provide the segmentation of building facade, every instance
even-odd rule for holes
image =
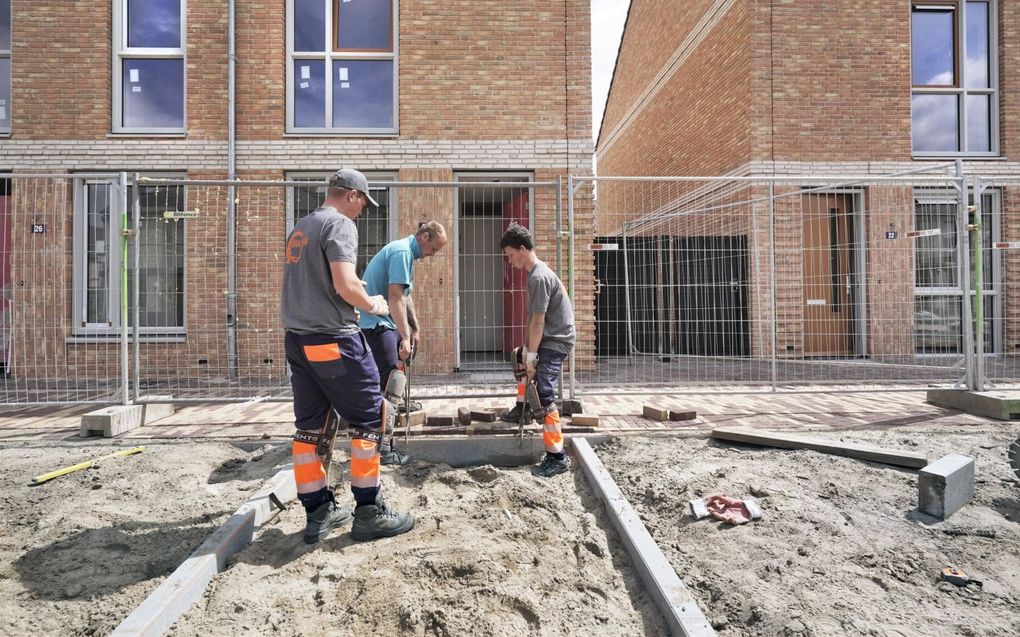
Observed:
[[[556,187],[514,187],[519,182],[552,184],[572,173],[591,173],[590,13],[587,1],[505,3],[487,0],[119,0],[88,4],[0,0],[0,162],[4,244],[5,323],[8,340],[32,344],[6,349],[8,370],[44,365],[81,379],[120,360],[114,352],[125,319],[132,325],[134,306],[123,306],[122,292],[138,277],[141,366],[156,375],[202,375],[208,368],[277,377],[284,365],[278,301],[283,242],[294,220],[317,206],[325,178],[338,167],[355,167],[368,174],[381,205],[359,219],[364,262],[386,241],[408,235],[425,219],[439,219],[452,234],[451,248],[418,267],[417,305],[428,334],[427,370],[446,372],[470,366],[472,360],[501,360],[507,338],[521,290],[508,290],[497,244],[503,225],[514,219],[531,224],[551,263],[557,210]],[[126,203],[117,198],[119,173],[154,178],[189,180],[319,181],[306,189],[297,187],[152,184],[129,188]],[[114,251],[121,216],[139,202],[137,274],[121,280],[121,262],[136,255]],[[234,10],[234,83],[231,91],[229,25]],[[501,187],[449,187],[452,182],[506,183]],[[592,298],[577,300],[580,316],[591,315]],[[228,191],[233,199],[236,227],[230,228]],[[30,174],[72,175],[68,179],[26,177]]]
[[[1020,337],[1014,309],[1019,291],[1011,277],[1020,263],[1006,244],[1020,240],[1020,218],[1015,177],[1020,173],[1020,48],[1020,5],[1012,0],[876,1],[820,2],[693,0],[682,5],[664,0],[632,0],[596,151],[599,176],[732,176],[733,182],[685,182],[674,195],[657,194],[654,208],[633,207],[638,195],[612,183],[599,183],[599,234],[617,236],[635,227],[637,234],[709,238],[726,236],[740,244],[705,258],[739,256],[742,326],[743,352],[792,358],[833,357],[909,358],[958,353],[964,348],[963,329],[969,275],[961,270],[970,219],[961,221],[959,194],[942,175],[954,176],[958,159],[966,176],[981,176],[986,187],[967,203],[980,205],[983,262],[984,348],[988,353],[1013,354]],[[790,175],[829,176],[829,189],[822,180],[783,181]],[[873,182],[840,180],[840,175],[874,175]],[[878,176],[911,172],[919,174],[883,183]],[[675,219],[673,224],[647,222],[648,218]]]

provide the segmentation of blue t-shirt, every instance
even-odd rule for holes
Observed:
[[[410,295],[413,285],[413,264],[421,255],[420,248],[414,234],[406,238],[395,240],[387,244],[371,259],[364,272],[363,279],[367,284],[366,291],[369,296],[378,295],[388,298],[389,285],[398,284],[404,286],[404,296]],[[359,327],[364,330],[373,329],[381,324],[393,329],[397,329],[391,315],[379,316],[360,312]]]

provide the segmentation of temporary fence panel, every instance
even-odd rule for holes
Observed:
[[[968,333],[965,327],[968,255],[958,238],[966,231],[963,180],[945,165],[904,174],[884,176],[798,176],[767,178],[599,178],[590,180],[596,191],[595,227],[590,235],[575,230],[579,259],[594,258],[594,278],[578,280],[577,296],[595,298],[595,347],[578,350],[577,381],[586,391],[715,390],[909,387],[932,383],[965,384]]]
[[[971,287],[975,322],[983,327],[975,332],[975,351],[979,353],[975,375],[975,389],[1016,388],[1020,385],[1020,324],[1017,301],[1020,296],[1020,235],[1016,221],[1020,212],[1020,175],[980,175],[973,178],[970,202],[973,206],[970,218]],[[980,251],[976,240],[980,236]]]

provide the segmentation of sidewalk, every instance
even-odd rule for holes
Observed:
[[[580,396],[585,413],[600,415],[600,425],[594,428],[572,427],[569,418],[564,418],[564,432],[624,433],[710,430],[717,426],[745,426],[763,429],[790,430],[825,430],[876,429],[923,423],[962,425],[1000,422],[925,403],[924,390],[905,392],[758,394],[646,395]],[[180,404],[175,415],[129,432],[119,439],[162,439],[195,438],[247,440],[289,438],[293,433],[292,403],[253,402],[229,404]],[[0,442],[77,439],[81,415],[99,407],[95,405],[73,406],[33,406],[0,408]],[[474,409],[512,405],[509,398],[422,399],[423,406],[429,415],[456,416],[458,406]],[[643,404],[672,409],[698,412],[695,421],[655,422],[641,416]],[[413,428],[410,436],[464,434],[464,427],[425,428]],[[516,426],[510,424],[505,431],[516,433]],[[474,431],[478,435],[494,433]]]

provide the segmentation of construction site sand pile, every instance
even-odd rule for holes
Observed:
[[[107,635],[257,489],[289,460],[289,448],[270,445],[251,453],[225,443],[160,443],[147,445],[141,454],[104,461],[97,467],[72,473],[37,486],[27,486],[33,477],[126,447],[86,442],[70,444],[11,444],[0,448],[0,565],[0,635]]]
[[[712,442],[702,438],[649,440],[630,437],[597,449],[599,455],[721,637],[861,635],[917,637],[972,635],[1020,636],[1020,488],[1005,462],[1005,452],[1016,431],[1013,424],[954,427],[912,427],[879,432],[816,433],[812,437],[924,452],[931,461],[951,452],[976,458],[975,500],[943,522],[917,512],[917,472],[820,453],[759,448]],[[755,497],[763,509],[763,518],[741,526],[726,525],[708,518],[697,521],[688,512],[687,501],[717,493],[739,498]],[[961,588],[938,579],[942,569],[950,564],[984,583]]]
[[[418,525],[407,535],[364,543],[353,542],[347,528],[309,549],[302,543],[303,513],[296,505],[262,528],[255,543],[237,555],[229,569],[217,576],[204,598],[179,621],[170,634],[180,637],[216,634],[331,635],[662,635],[668,632],[649,596],[643,592],[614,531],[608,525],[599,502],[578,474],[566,474],[547,481],[530,476],[527,467],[506,469],[489,466],[456,470],[444,465],[413,464],[399,469],[384,468],[384,493],[394,508],[414,511]]]

